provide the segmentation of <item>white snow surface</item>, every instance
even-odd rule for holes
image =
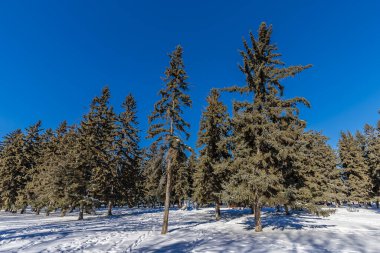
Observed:
[[[254,232],[254,219],[248,209],[236,210],[226,208],[222,209],[222,219],[214,222],[214,213],[212,208],[187,211],[174,209],[170,211],[169,233],[161,236],[160,231],[163,213],[162,209],[128,208],[114,209],[114,216],[110,217],[105,216],[105,210],[98,211],[98,215],[87,215],[83,221],[77,221],[77,213],[72,213],[65,217],[59,217],[59,213],[52,213],[48,218],[44,214],[36,215],[29,212],[25,214],[13,214],[0,211],[0,252],[177,252],[304,252],[380,252],[380,211],[373,209],[362,209],[358,212],[350,212],[345,208],[337,208],[336,213],[326,218],[301,213],[297,213],[287,216],[281,213],[277,213],[270,209],[263,209],[263,232],[259,233]]]

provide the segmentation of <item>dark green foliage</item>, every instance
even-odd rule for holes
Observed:
[[[194,175],[194,200],[202,204],[213,202],[218,206],[221,201],[221,197],[223,186],[228,176],[228,171],[225,164],[230,156],[227,139],[229,134],[229,126],[227,108],[220,100],[220,95],[218,91],[213,89],[207,99],[208,105],[202,115],[198,137],[197,145],[200,149],[201,147],[199,160]],[[218,213],[216,218],[219,218]]]
[[[116,134],[116,117],[112,107],[109,106],[110,92],[108,88],[104,88],[100,97],[95,97],[91,103],[90,112],[85,116],[81,123],[79,130],[82,147],[81,147],[85,152],[83,158],[86,162],[87,172],[90,178],[89,184],[87,190],[87,196],[95,200],[105,202],[112,206],[116,198],[117,184],[118,186],[116,161],[114,151],[114,141]]]
[[[234,113],[232,121],[233,135],[231,139],[233,144],[233,159],[231,166],[233,175],[226,187],[226,194],[233,202],[246,203],[255,208],[256,231],[262,231],[260,209],[263,204],[272,202],[273,198],[284,188],[282,184],[292,182],[293,169],[288,165],[292,159],[292,150],[306,123],[298,119],[299,110],[296,104],[301,103],[308,105],[307,101],[301,97],[287,100],[281,97],[284,88],[281,82],[284,78],[292,76],[311,66],[297,66],[283,67],[284,63],[279,60],[280,54],[276,52],[277,48],[270,41],[272,29],[262,22],[259,29],[257,40],[251,32],[250,37],[252,45],[251,47],[243,40],[245,50],[241,52],[243,59],[243,64],[240,68],[246,78],[246,83],[243,87],[236,86],[224,89],[231,92],[239,92],[245,94],[253,94],[253,102],[234,102]]]
[[[137,197],[141,195],[141,182],[142,178],[140,166],[141,160],[141,151],[139,147],[139,142],[140,142],[138,125],[136,113],[137,113],[137,109],[136,102],[133,96],[129,94],[124,101],[122,106],[124,110],[118,117],[117,137],[115,143],[116,156],[117,176],[118,184],[116,192],[118,199],[122,200],[123,203],[126,203],[132,206],[142,200]]]
[[[369,169],[367,165],[363,156],[363,150],[360,143],[350,132],[346,133],[342,132],[341,137],[339,141],[339,154],[341,162],[341,166],[344,172],[348,194],[348,200],[352,202],[367,202],[370,200],[372,188],[372,183],[369,176]]]
[[[369,176],[371,180],[373,188],[372,191],[372,196],[376,202],[378,208],[379,208],[380,192],[380,129],[380,120],[376,128],[369,125],[365,125],[364,130],[364,135],[362,135],[364,138],[364,142],[362,139],[362,143],[364,143],[364,147],[362,148],[364,157],[369,170]]]
[[[154,207],[159,203],[163,203],[164,195],[165,192],[164,187],[165,183],[164,172],[165,170],[164,151],[163,147],[158,147],[154,142],[149,148],[149,150],[145,151],[145,155],[142,167],[143,167],[144,185],[144,193],[145,203],[153,207]]]
[[[35,201],[36,195],[33,188],[33,181],[35,177],[38,177],[38,166],[41,161],[42,153],[42,149],[41,128],[41,121],[40,121],[26,129],[26,132],[24,144],[23,151],[25,159],[25,169],[24,179],[26,183],[25,187],[19,191],[16,206],[21,209],[21,213],[23,213],[27,207],[28,203],[32,203]]]
[[[16,201],[18,198],[18,194],[23,191],[27,183],[26,178],[26,159],[23,152],[24,144],[24,136],[21,130],[17,130],[5,136],[1,146],[0,161],[0,206],[8,211],[16,211]]]
[[[337,157],[334,151],[327,143],[327,138],[318,132],[308,131],[303,136],[303,140],[304,144],[301,150],[300,157],[302,160],[300,166],[300,174],[302,177],[300,181],[301,185],[297,192],[296,197],[297,202],[310,207],[311,204],[323,204],[329,202],[341,203],[345,199],[343,181],[341,175],[342,171],[337,168]]]
[[[174,169],[173,172],[173,195],[174,199],[178,202],[181,207],[183,202],[184,201],[190,199],[191,197],[192,182],[193,164],[194,161],[192,161],[187,157],[186,152],[186,148],[186,146],[179,147],[178,152],[177,152],[172,165]],[[194,160],[193,154],[190,158]]]
[[[148,132],[148,138],[155,138],[155,143],[162,145],[165,152],[166,174],[166,185],[165,208],[164,220],[162,230],[162,235],[167,233],[170,198],[172,179],[173,169],[178,168],[182,149],[190,149],[183,144],[182,135],[184,135],[187,140],[189,136],[187,129],[190,125],[184,120],[182,116],[184,108],[192,106],[190,96],[185,93],[188,89],[187,76],[185,71],[182,57],[183,51],[181,47],[177,46],[175,50],[169,55],[170,59],[170,66],[166,69],[164,78],[165,86],[159,91],[160,100],[155,103],[153,112],[149,118],[149,122],[150,126]]]

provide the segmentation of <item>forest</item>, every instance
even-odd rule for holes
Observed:
[[[272,26],[262,23],[256,33],[250,33],[242,45],[240,70],[245,79],[245,84],[211,89],[206,99],[207,106],[199,117],[200,121],[196,146],[192,147],[187,144],[191,127],[186,118],[186,112],[192,107],[192,99],[188,94],[190,81],[183,59],[183,48],[178,46],[170,53],[161,88],[157,85],[157,100],[147,119],[138,119],[137,114],[139,103],[132,94],[127,94],[121,106],[122,112],[117,114],[110,103],[111,91],[107,86],[92,100],[89,110],[77,124],[69,125],[64,119],[57,129],[44,129],[42,119],[25,129],[16,129],[2,138],[0,149],[0,209],[10,213],[25,213],[28,207],[37,215],[59,212],[62,217],[73,211],[78,211],[78,219],[83,221],[85,214],[93,214],[100,208],[107,207],[107,215],[112,216],[114,207],[144,207],[151,208],[164,207],[161,233],[166,235],[170,222],[169,209],[175,206],[181,209],[208,207],[215,207],[215,220],[221,219],[221,206],[250,208],[254,217],[254,231],[261,232],[263,228],[261,210],[265,207],[272,207],[286,214],[299,210],[326,217],[332,213],[326,206],[356,205],[379,208],[380,192],[380,126],[364,125],[362,130],[354,133],[342,131],[336,150],[328,144],[328,137],[317,131],[307,129],[307,123],[299,117],[301,108],[310,107],[308,100],[302,97],[285,98],[283,80],[295,77],[313,66],[288,65],[283,62],[275,44],[271,40]],[[226,93],[236,96],[231,108],[222,102],[221,96]],[[143,120],[149,121],[149,129],[144,133],[138,125]],[[142,146],[141,141],[145,137],[149,142],[150,146]],[[241,100],[242,95],[248,99]]]

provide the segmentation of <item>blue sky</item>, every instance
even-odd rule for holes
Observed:
[[[205,106],[205,99],[211,87],[223,87],[244,82],[244,77],[239,71],[237,66],[241,61],[238,50],[242,48],[242,39],[251,30],[255,32],[262,21],[273,24],[274,31],[273,38],[288,65],[313,63],[313,68],[284,83],[286,97],[303,96],[311,102],[312,109],[303,108],[301,116],[307,121],[309,129],[320,130],[331,139],[330,143],[335,146],[341,130],[358,130],[366,123],[375,124],[379,118],[380,100],[380,1],[313,1],[309,0],[287,1],[123,1],[40,1],[2,0],[0,5],[0,136],[18,128],[24,128],[41,119],[45,128],[55,128],[64,118],[70,123],[78,123],[87,111],[92,98],[100,93],[103,86],[109,85],[112,95],[112,103],[116,111],[120,111],[120,105],[129,91],[137,98],[140,124],[144,132],[147,128],[147,116],[158,98],[157,93],[162,86],[161,78],[168,63],[167,55],[178,43],[184,47],[184,59],[189,78],[193,106],[184,116],[192,124],[190,145],[195,143],[201,111]],[[225,96],[225,102],[231,106],[231,97]]]

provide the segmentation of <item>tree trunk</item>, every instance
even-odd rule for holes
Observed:
[[[219,201],[216,201],[215,212],[215,218],[216,220],[220,220],[221,216],[220,205]]]
[[[379,201],[379,197],[378,199],[377,197],[376,204],[377,209],[379,209],[380,205]]]
[[[164,215],[162,229],[161,234],[166,234],[168,230],[169,211],[170,203],[171,182],[171,162],[170,157],[167,166],[167,176],[165,200]]]
[[[108,210],[107,214],[108,216],[112,216],[112,212],[113,202],[112,200],[109,200],[108,205]]]
[[[37,208],[36,211],[36,215],[39,215],[40,213],[40,208]]]
[[[262,232],[261,215],[261,207],[259,202],[257,200],[254,205],[254,209],[255,223],[255,232]]]
[[[66,215],[67,209],[66,208],[62,208],[61,211],[60,217],[64,217]]]
[[[181,199],[178,199],[178,208],[181,209],[182,208],[182,204]]]
[[[26,207],[23,207],[20,212],[20,214],[24,214],[26,210]]]
[[[289,215],[290,214],[288,205],[286,203],[284,206],[286,216],[287,215]]]
[[[83,220],[84,206],[84,204],[82,203],[80,203],[79,212],[78,220]]]

